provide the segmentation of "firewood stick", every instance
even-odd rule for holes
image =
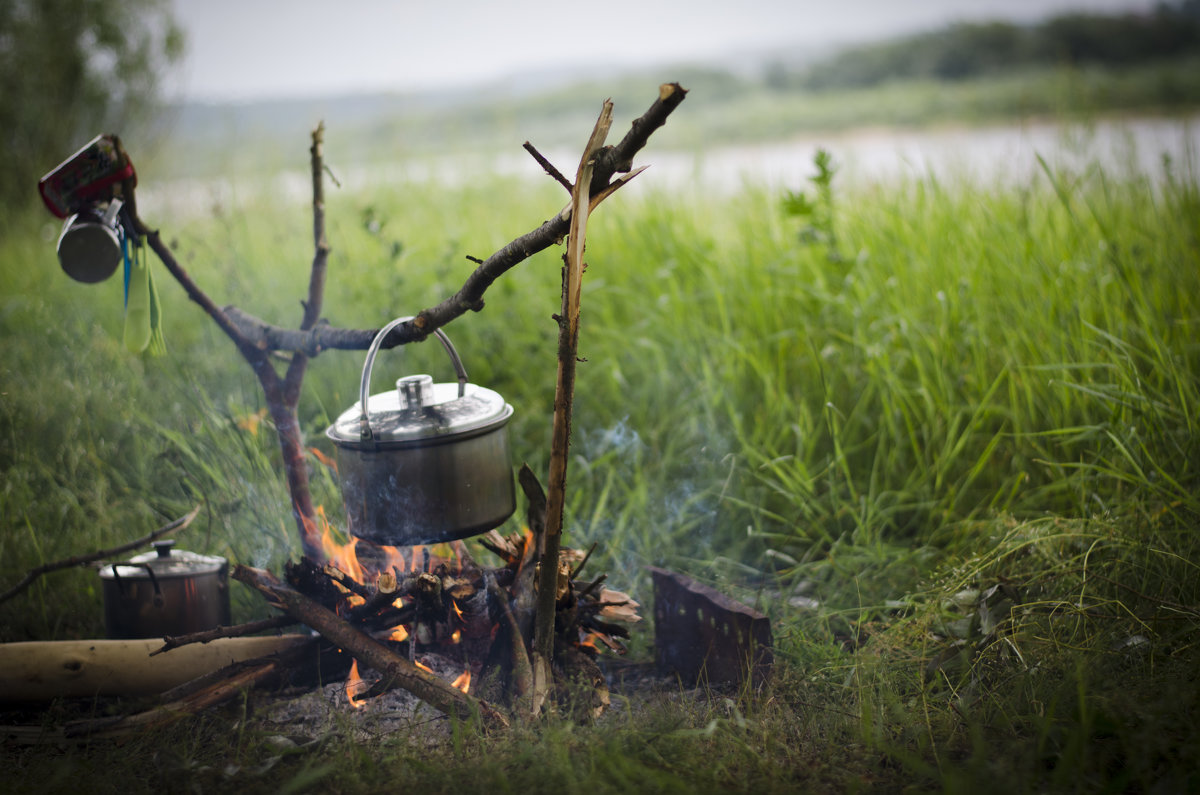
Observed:
[[[400,583],[393,572],[383,572],[376,576],[376,587],[374,593],[370,595],[362,605],[356,606],[350,610],[349,617],[353,620],[365,619],[391,606],[397,598],[401,598]]]
[[[0,595],[1,604],[24,590],[42,575],[58,570],[85,565],[140,548],[165,535],[188,527],[198,514],[201,506],[197,505],[193,510],[181,517],[136,540],[112,548],[100,550],[90,554],[73,556],[42,565],[30,570],[20,582]]]
[[[545,531],[547,500],[545,492],[535,473],[526,462],[519,471],[518,479],[528,503],[526,518],[528,526],[535,539],[535,554],[531,560],[536,563],[536,553],[540,550],[542,537]],[[531,559],[527,553],[526,558]]]
[[[403,624],[408,624],[416,618],[417,612],[417,605],[412,602],[406,602],[402,608],[388,607],[363,622],[370,628],[385,628],[390,629]]]
[[[365,600],[369,600],[374,595],[369,587],[358,582],[355,579],[332,564],[326,564],[322,570],[324,574],[350,592],[361,597]]]
[[[319,653],[319,637],[296,635],[292,644],[279,650],[236,662],[178,685],[160,694],[160,701],[164,703],[181,702],[195,697],[202,692],[214,688],[219,688],[221,683],[234,677],[243,671],[270,661],[279,662],[279,672],[291,671],[307,658],[315,658]]]
[[[494,577],[488,574],[486,578],[488,592],[500,608],[504,624],[510,634],[511,652],[511,660],[515,693],[522,702],[529,698],[533,687],[533,676],[532,669],[522,632],[509,603],[510,598],[497,583]],[[523,703],[518,708],[526,713],[530,712],[530,706]]]
[[[593,543],[587,552],[575,567],[570,571],[570,578],[572,581],[578,578],[579,575],[598,546],[598,542],[593,542]]]
[[[215,629],[202,631],[179,636],[167,636],[163,638],[164,642],[163,646],[156,650],[151,652],[149,656],[154,656],[192,643],[208,643],[216,639],[240,637],[267,630],[286,627],[294,625],[298,622],[289,616],[283,615],[237,625],[227,626],[219,626]]]
[[[588,596],[606,581],[608,574],[602,574],[586,586],[579,592],[578,597],[581,601]]]
[[[534,633],[534,647],[531,661],[534,675],[533,713],[539,712],[551,688],[554,626],[559,570],[558,562],[565,503],[565,491],[578,345],[582,279],[585,265],[583,260],[593,168],[612,122],[612,101],[606,100],[581,158],[572,192],[570,224],[563,276],[561,313],[558,318],[559,330],[558,367],[547,498],[546,527],[542,550]]]
[[[487,703],[461,692],[435,675],[422,670],[384,645],[344,621],[331,611],[280,581],[268,572],[239,565],[233,571],[234,578],[258,590],[288,613],[358,660],[361,664],[380,672],[392,686],[402,687],[445,714],[464,719],[479,715],[487,727],[507,727],[508,723],[502,714]]]
[[[283,665],[282,659],[263,659],[252,665],[237,664],[231,674],[200,690],[175,701],[142,712],[116,718],[106,718],[74,722],[64,727],[64,735],[68,738],[85,736],[94,739],[119,737],[138,731],[146,731],[165,727],[181,719],[222,703],[257,685],[261,684],[277,673]]]

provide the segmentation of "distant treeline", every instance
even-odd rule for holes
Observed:
[[[897,79],[921,78],[955,80],[998,74],[1023,68],[1060,65],[1128,66],[1200,51],[1200,0],[1183,0],[1176,4],[1160,4],[1151,12],[1113,15],[1070,12],[1029,27],[1007,22],[961,23],[942,30],[851,48],[795,73],[779,68],[768,70],[767,81],[773,88],[822,90],[866,87]]]

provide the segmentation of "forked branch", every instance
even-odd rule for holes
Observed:
[[[485,293],[496,279],[528,258],[562,241],[570,229],[570,212],[562,212],[545,221],[542,225],[516,238],[484,260],[466,279],[457,292],[443,301],[416,314],[413,319],[396,327],[381,344],[385,349],[421,340],[468,311],[482,310]],[[319,323],[302,330],[284,328],[264,321],[233,306],[227,306],[219,311],[237,330],[238,337],[261,351],[294,351],[313,356],[327,349],[366,350],[380,329],[346,329]],[[665,123],[668,117],[683,100],[687,91],[675,82],[660,87],[659,97],[644,114],[633,122],[630,130],[617,145],[603,147],[597,154],[592,169],[589,193],[590,209],[638,173],[632,170],[633,158],[646,144],[651,134]]]

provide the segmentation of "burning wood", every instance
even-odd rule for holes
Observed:
[[[239,565],[234,572],[234,577],[262,592],[270,602],[321,634],[325,638],[359,661],[382,674],[388,687],[397,686],[403,687],[446,714],[466,719],[478,716],[489,726],[505,726],[509,723],[500,712],[486,703],[461,692],[431,673],[420,668],[408,659],[340,618],[336,613],[275,578],[267,572]]]
[[[531,613],[536,583],[538,537],[527,529],[505,537],[493,530],[479,541],[501,559],[499,568],[480,568],[462,542],[405,548],[381,547],[359,539],[338,543],[330,526],[324,527],[322,545],[331,562],[321,566],[306,558],[285,568],[286,584],[264,572],[238,567],[233,575],[258,589],[292,619],[312,627],[355,660],[345,687],[348,703],[356,707],[398,685],[452,715],[488,714],[488,703],[471,696],[474,683],[487,681],[494,696],[520,701],[531,693],[529,651],[532,635],[531,614],[522,626],[517,612]],[[594,660],[602,647],[623,654],[628,631],[617,623],[638,621],[637,603],[621,592],[601,587],[603,576],[581,584],[576,580],[591,554],[564,548],[559,556],[556,586],[556,672],[563,683],[554,687],[557,697],[577,696],[581,681],[598,682]],[[428,667],[419,662],[425,653],[461,660],[463,667],[454,682],[430,683]],[[586,715],[594,715],[607,699],[588,695]],[[373,685],[363,682],[363,665],[382,676]],[[449,695],[450,690],[470,700]]]

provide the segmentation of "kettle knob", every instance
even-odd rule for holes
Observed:
[[[396,385],[397,392],[404,399],[402,408],[410,410],[420,409],[425,405],[434,385],[432,377],[426,374],[422,374],[404,377],[397,380]]]

